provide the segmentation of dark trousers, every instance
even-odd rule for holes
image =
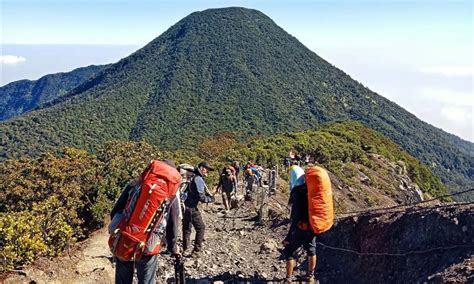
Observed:
[[[152,256],[144,256],[139,260],[135,261],[135,263],[132,261],[122,261],[117,259],[116,263],[115,280],[115,284],[132,284],[133,282],[134,267],[136,267],[137,271],[138,284],[156,284],[156,277],[158,255],[154,255]]]
[[[191,242],[190,241],[190,237],[193,225],[196,231],[196,236],[194,244],[194,251],[201,251],[202,247],[202,243],[204,239],[205,229],[205,225],[202,218],[200,211],[196,208],[192,208],[186,207],[184,214],[183,221],[183,250],[187,250],[190,246]]]

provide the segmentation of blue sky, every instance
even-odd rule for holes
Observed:
[[[367,1],[356,0],[308,1],[285,1],[273,0],[251,1],[211,1],[75,0],[1,0],[1,54],[0,85],[19,79],[36,79],[45,74],[68,70],[87,65],[114,62],[139,48],[158,36],[173,24],[193,11],[219,7],[240,6],[257,9],[268,15],[278,24],[312,50],[371,89],[397,103],[427,122],[470,141],[474,141],[473,128],[473,36],[472,1],[426,0],[411,1],[407,0]]]

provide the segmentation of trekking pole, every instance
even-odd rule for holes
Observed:
[[[183,256],[178,254],[176,255],[175,256],[175,266],[174,264],[175,272],[175,283],[178,284],[185,284],[186,282],[185,273]]]

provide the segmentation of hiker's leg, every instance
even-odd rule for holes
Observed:
[[[156,282],[156,273],[157,269],[158,255],[154,255],[152,256],[145,256],[136,263],[137,268],[137,272],[138,284],[155,284]]]
[[[297,250],[299,246],[295,241],[297,241],[297,239],[293,237],[289,240],[289,243],[284,247],[283,252],[283,256],[285,257],[286,261],[286,279],[291,281],[291,280],[293,273],[294,268],[296,264],[295,258],[296,250]]]
[[[183,220],[183,226],[182,224],[183,230],[183,254],[190,246],[190,237],[192,229],[192,218],[191,209],[187,208],[186,208],[184,213]]]
[[[127,261],[122,261],[118,259],[116,261],[115,279],[115,283],[118,284],[127,284],[132,283],[134,271],[133,270],[133,262]]]
[[[296,262],[294,259],[288,259],[286,262],[286,277],[287,279],[291,279],[293,274],[293,272]]]
[[[229,210],[233,209],[232,204],[232,194],[233,196],[232,192],[226,192],[226,195],[228,204]]]
[[[248,177],[247,180],[246,189],[246,193],[250,193],[252,191],[253,183],[253,179],[250,177]]]
[[[196,251],[201,251],[202,247],[202,243],[204,239],[205,229],[205,225],[202,219],[202,218],[201,214],[197,208],[195,208],[193,213],[193,217],[192,219],[193,225],[196,231],[196,235],[194,249]]]
[[[307,253],[308,265],[307,275],[310,276],[308,275],[314,276],[314,272],[316,267],[316,259],[317,261],[316,252],[316,237],[314,233],[310,231],[309,230],[306,234],[306,239],[303,245]]]
[[[224,207],[226,211],[229,210],[227,195],[223,190],[222,195],[222,199]]]
[[[314,275],[315,267],[316,269],[317,256],[315,255],[311,256],[308,256],[308,274],[310,274]]]

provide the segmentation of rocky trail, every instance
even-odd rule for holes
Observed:
[[[412,283],[417,282],[440,283],[474,283],[474,204],[452,204],[448,205],[435,205],[367,214],[360,214],[339,219],[331,230],[318,238],[318,263],[316,275],[321,283]],[[259,223],[256,204],[240,200],[240,207],[225,214],[220,198],[215,204],[200,206],[207,227],[203,256],[196,258],[185,256],[187,283],[228,283],[279,283],[284,277],[284,261],[280,259],[281,242],[288,228],[286,195],[279,193],[268,198],[268,219]],[[3,283],[113,283],[114,269],[107,243],[107,231],[103,229],[96,232],[87,240],[78,244],[65,256],[52,259],[41,258],[26,268],[3,279]],[[174,259],[163,252],[158,265],[158,283],[174,283]],[[296,275],[305,272],[304,256],[302,253]]]

